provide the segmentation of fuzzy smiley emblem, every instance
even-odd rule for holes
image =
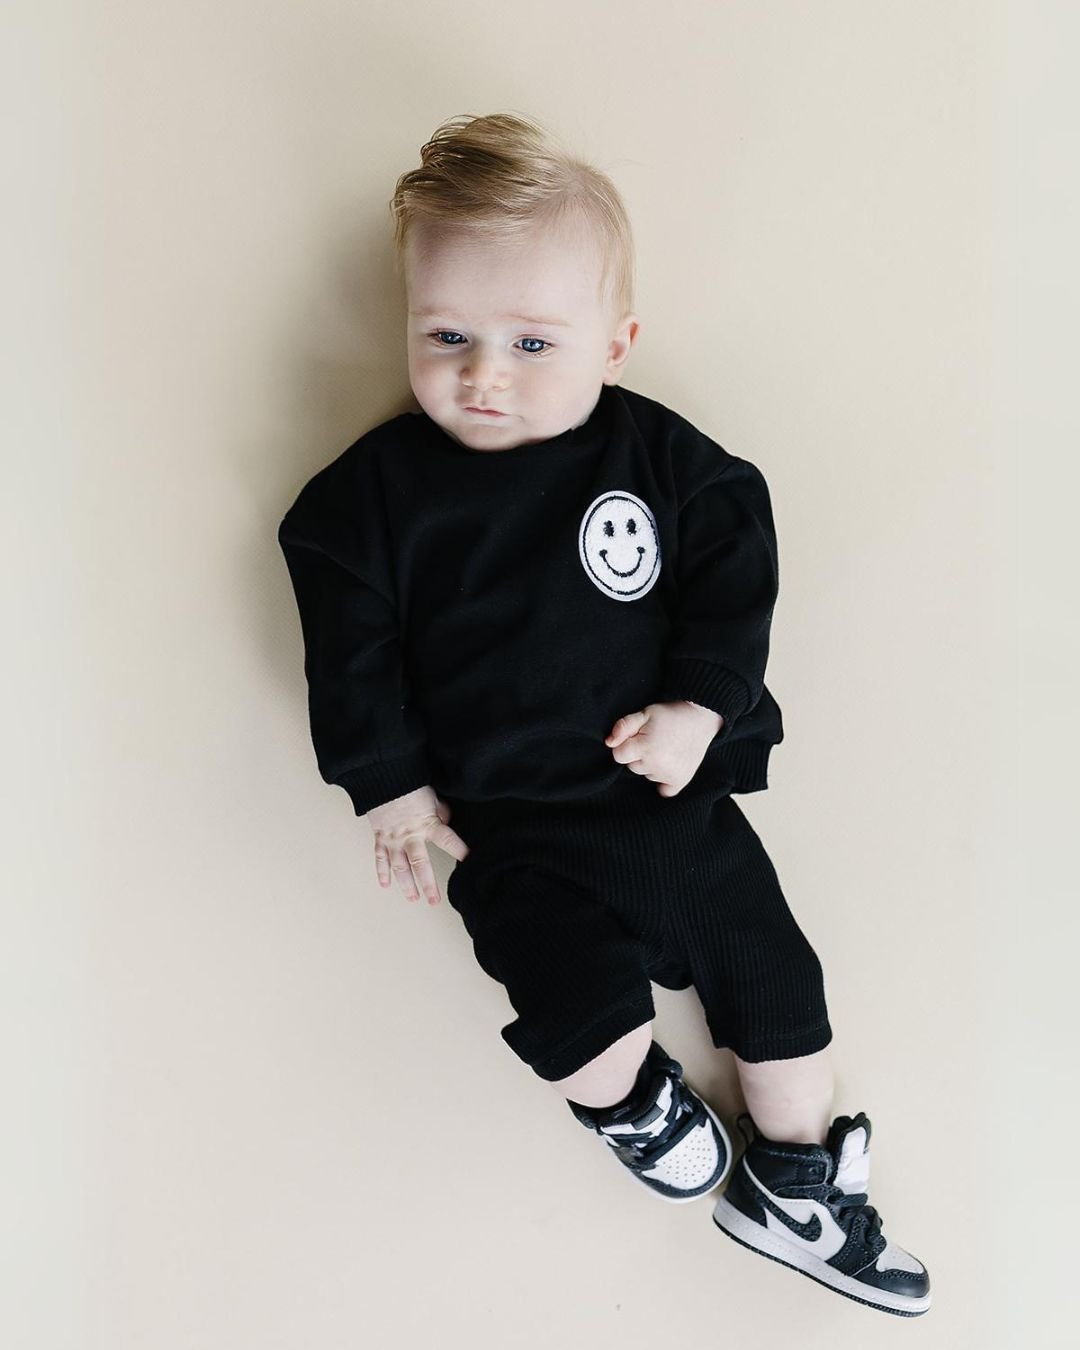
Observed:
[[[647,504],[634,494],[623,491],[612,491],[597,497],[584,513],[579,530],[579,554],[584,571],[599,589],[616,600],[629,601],[638,599],[650,590],[659,575],[661,563],[660,543],[655,518]]]

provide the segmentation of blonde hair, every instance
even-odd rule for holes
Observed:
[[[599,242],[603,256],[599,290],[601,300],[608,299],[618,319],[633,309],[635,277],[634,246],[629,216],[617,188],[606,174],[569,152],[538,122],[508,112],[478,116],[460,114],[443,122],[421,148],[421,165],[400,175],[388,205],[394,226],[395,273],[404,275],[406,246],[414,226],[422,220],[464,229],[493,240],[519,238],[536,225],[556,225],[568,220],[583,225]]]

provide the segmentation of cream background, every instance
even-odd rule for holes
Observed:
[[[819,1347],[1080,1345],[1063,1309],[1074,1265],[1051,1232],[1073,1228],[1072,1119],[1062,1110],[1071,1048],[1075,889],[1075,603],[1072,596],[1076,271],[1075,117],[1061,84],[1080,33],[1063,8],[967,2],[504,4],[23,3],[8,11],[5,485],[8,603],[4,942],[4,1344],[106,1350],[349,1347],[650,1347],[676,1339]],[[711,1202],[669,1207],[641,1194],[499,1039],[510,1005],[476,965],[457,915],[378,890],[367,823],[318,778],[307,733],[299,624],[274,530],[301,482],[369,427],[410,405],[385,199],[443,117],[503,108],[539,116],[616,178],[636,223],[643,330],[624,383],[673,405],[768,476],[779,535],[781,579],[768,681],[786,717],[767,792],[741,798],[826,969],[841,1111],[867,1110],[874,1124],[872,1194],[889,1234],[927,1261],[937,1305],[914,1324],[864,1309],[735,1246],[710,1223]],[[657,989],[658,1035],[729,1121],[738,1105],[728,1056],[711,1051],[695,995]],[[443,895],[450,859],[434,850]]]

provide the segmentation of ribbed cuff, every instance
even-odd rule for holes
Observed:
[[[768,789],[768,769],[773,743],[756,739],[737,739],[716,749],[718,735],[710,745],[698,774],[706,781],[729,784],[731,791],[741,793],[753,792]]]
[[[360,816],[384,803],[430,783],[431,771],[423,751],[414,751],[391,760],[376,761],[347,771],[334,780],[335,785],[342,787],[352,800],[356,814]]]
[[[719,713],[724,720],[715,740],[725,739],[737,718],[749,709],[751,700],[749,687],[742,677],[725,667],[695,658],[672,658],[665,666],[656,698],[658,702],[690,701]]]

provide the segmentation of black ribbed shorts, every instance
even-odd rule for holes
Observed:
[[[655,1016],[651,981],[676,991],[694,985],[715,1047],[729,1047],[746,1061],[789,1058],[816,1052],[831,1041],[820,961],[789,909],[764,845],[733,798],[724,792],[686,789],[672,798],[661,797],[652,781],[627,769],[611,786],[582,800],[550,803],[505,799],[478,804],[442,795],[452,809],[450,824],[471,849],[449,874],[446,897],[465,923],[479,966],[504,987],[517,1017],[500,1030],[505,1043],[542,1078],[553,1082],[573,1074],[616,1040]]]

